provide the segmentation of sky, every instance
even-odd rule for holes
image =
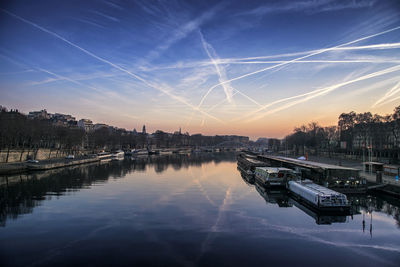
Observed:
[[[55,1],[51,0],[22,1],[3,1],[0,5],[0,105],[26,112],[44,109],[52,113],[63,113],[131,130],[135,128],[140,130],[144,123],[148,131],[162,130],[172,132],[182,128],[183,132],[208,134],[233,134],[249,136],[253,139],[260,137],[283,137],[292,132],[295,127],[315,121],[324,126],[336,125],[338,117],[343,112],[371,112],[383,115],[392,113],[394,107],[400,105],[400,1],[379,0],[339,1],[332,0],[266,1],[120,1],[116,0],[80,1]]]

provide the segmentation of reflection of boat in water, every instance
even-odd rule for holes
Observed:
[[[102,153],[98,153],[97,156],[101,161],[107,161],[111,160],[112,156],[112,154],[107,152],[100,152]]]
[[[272,186],[286,186],[287,181],[288,181],[292,180],[296,178],[296,174],[295,173],[292,169],[277,167],[256,167],[255,172],[255,178],[262,184],[269,187]]]
[[[137,149],[139,150],[135,150],[131,153],[134,153],[131,155],[140,156],[146,156],[150,153],[148,151],[143,149],[144,150]]]
[[[124,159],[124,155],[125,155],[124,151],[120,150],[118,150],[112,154],[111,160],[122,160]]]
[[[254,179],[254,174],[251,170],[243,168],[242,166],[238,165],[237,167],[240,172],[245,174],[246,175],[250,177],[253,177]]]
[[[247,184],[252,185],[253,185],[255,181],[254,176],[253,174],[249,175],[247,172],[243,171],[242,170],[238,165],[238,171],[239,169],[242,178]]]
[[[267,203],[276,204],[280,207],[291,207],[292,205],[289,200],[289,197],[286,190],[282,188],[282,189],[276,188],[278,189],[274,189],[266,188],[258,183],[256,181],[255,185],[257,192],[264,198]]]
[[[294,199],[290,198],[289,203],[290,203],[298,208],[304,212],[311,217],[315,219],[316,224],[324,224],[341,223],[345,223],[347,218],[348,214],[338,213],[339,214],[331,213],[323,213],[319,212],[314,209],[311,209],[304,205]]]

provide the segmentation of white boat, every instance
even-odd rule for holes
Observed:
[[[286,186],[287,181],[296,179],[297,177],[296,173],[292,170],[287,168],[275,167],[256,167],[254,174],[255,174],[255,178],[262,184],[265,186]]]
[[[159,153],[161,155],[168,155],[173,154],[172,150],[160,150]]]
[[[105,152],[100,152],[102,153],[98,153],[97,156],[99,159],[103,161],[103,160],[107,160],[111,159],[113,155],[111,153]]]
[[[124,151],[120,150],[117,151],[112,154],[112,158],[110,159],[115,160],[122,160],[124,159],[124,155],[125,155]]]
[[[149,154],[148,150],[142,149],[136,149],[131,151],[132,155],[132,156],[136,156],[147,155]]]
[[[348,201],[346,195],[316,184],[309,180],[304,180],[302,181],[288,181],[288,188],[294,197],[298,199],[304,203],[310,206],[319,210],[332,211],[338,210],[341,211],[345,211],[351,209]]]

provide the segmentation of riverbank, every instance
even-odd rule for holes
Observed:
[[[360,176],[366,179],[371,190],[391,195],[397,198],[400,198],[400,181],[396,181],[395,176],[386,175],[382,173],[382,182],[377,183],[376,173],[371,172],[365,172],[363,168],[362,161],[353,159],[343,159],[315,156],[310,155],[308,159],[310,161],[335,165],[346,167],[353,168],[360,170]]]
[[[17,174],[32,171],[47,170],[72,166],[96,162],[100,160],[97,156],[83,156],[78,158],[72,159],[61,159],[59,158],[55,159],[51,159],[40,161],[36,163],[31,162],[11,163],[0,163],[0,175],[4,175]]]

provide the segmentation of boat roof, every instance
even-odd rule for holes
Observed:
[[[361,164],[367,165],[371,164],[372,165],[383,165],[385,164],[380,162],[376,162],[370,161],[372,162],[364,162]]]
[[[266,163],[253,158],[244,157],[246,160],[253,164],[266,165]]]
[[[278,173],[280,171],[292,171],[293,173],[293,170],[288,168],[278,167],[258,167],[255,169],[260,169],[269,173]]]
[[[298,159],[291,158],[280,156],[263,155],[264,158],[269,159],[276,160],[289,163],[292,163],[302,167],[311,168],[333,169],[340,170],[346,170],[359,171],[358,169],[346,167],[335,165],[317,162],[311,161],[298,160]]]
[[[312,181],[308,180],[304,180],[302,181],[292,181],[300,184],[322,195],[328,196],[335,195],[342,195],[342,194],[338,192],[322,186],[314,183]]]
[[[385,163],[384,168],[391,168],[396,169],[400,168],[400,166],[398,165],[386,165]]]

